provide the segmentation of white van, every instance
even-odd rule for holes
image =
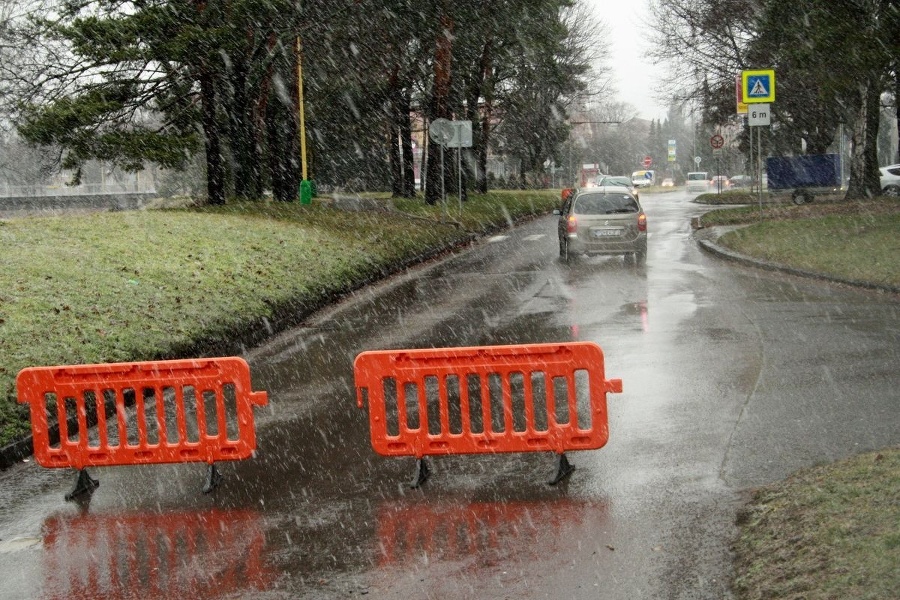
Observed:
[[[645,187],[655,185],[655,170],[642,170],[633,172],[632,177],[632,185],[635,187]]]
[[[709,178],[707,172],[688,172],[686,180],[686,188],[688,192],[695,191],[706,192],[708,189]]]

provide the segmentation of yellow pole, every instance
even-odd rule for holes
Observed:
[[[296,44],[297,50],[297,69],[298,105],[300,132],[300,146],[302,174],[302,181],[308,180],[307,173],[306,142],[305,129],[304,103],[302,69],[302,46],[300,37],[297,36]]]

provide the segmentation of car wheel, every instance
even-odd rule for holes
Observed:
[[[634,253],[634,260],[637,265],[644,265],[646,262],[646,250],[642,250]]]
[[[569,250],[569,245],[568,240],[562,240],[560,246],[560,255],[562,260],[567,263],[571,262],[571,254]]]
[[[883,195],[890,197],[900,197],[900,186],[894,185],[888,185],[883,190]]]
[[[803,189],[796,189],[792,194],[792,202],[797,205],[802,205],[806,203],[810,203],[814,200],[814,195],[810,191]]]

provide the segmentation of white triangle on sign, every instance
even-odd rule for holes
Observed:
[[[749,95],[754,97],[761,96],[768,96],[768,93],[761,79],[757,79],[754,84],[752,90],[750,90]]]

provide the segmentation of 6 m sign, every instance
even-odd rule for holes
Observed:
[[[771,122],[770,104],[754,104],[749,106],[748,111],[748,126],[769,126]]]

